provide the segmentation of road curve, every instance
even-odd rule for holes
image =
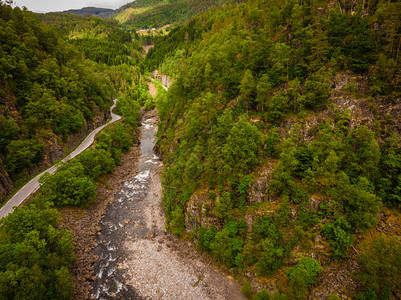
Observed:
[[[0,210],[0,219],[6,216],[14,210],[14,207],[19,206],[27,197],[33,193],[40,187],[39,178],[47,172],[53,174],[59,168],[61,164],[57,163],[51,167],[41,173],[32,179],[17,192],[14,195]],[[121,116],[117,115],[112,112],[116,105],[116,99],[114,99],[114,103],[110,110],[112,119],[107,123],[94,129],[81,143],[77,148],[62,160],[62,162],[66,162],[77,156],[79,154],[93,144],[96,134],[100,132],[104,128],[109,125],[121,119]]]

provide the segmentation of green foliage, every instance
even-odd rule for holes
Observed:
[[[385,204],[389,206],[401,206],[401,148],[397,148],[396,144],[399,140],[399,137],[395,137],[395,139],[388,139],[384,152],[381,158],[380,165],[380,175],[381,173],[379,184],[380,191],[379,194]]]
[[[185,233],[185,217],[182,208],[178,207],[172,211],[171,216],[170,228],[171,228],[173,234],[179,237],[183,234]]]
[[[343,258],[347,257],[346,253],[348,249],[351,245],[353,240],[351,233],[351,227],[345,218],[345,217],[341,216],[333,223],[329,223],[325,224],[322,228],[322,232],[329,241],[333,249],[334,255],[333,253],[335,259]]]
[[[232,213],[233,205],[232,201],[228,192],[224,191],[221,196],[217,198],[215,204],[215,208],[214,208],[216,216],[221,220],[225,220],[229,218],[230,217]]]
[[[360,13],[352,15],[333,10],[330,14],[328,28],[328,33],[331,49],[332,57],[341,61],[347,66],[356,71],[362,71],[368,68],[373,58],[372,55],[373,46],[371,37],[372,35],[368,26],[367,19],[362,17]]]
[[[128,96],[120,96],[117,101],[116,105],[115,112],[121,115],[125,118],[125,122],[126,122],[133,127],[137,126],[140,120],[140,106],[137,101],[130,100]]]
[[[368,299],[368,295],[372,295],[372,299],[390,299],[391,292],[395,289],[400,287],[400,283],[399,279],[401,275],[401,246],[397,237],[389,237],[381,236],[373,240],[371,245],[360,255],[359,261],[361,269],[358,275],[365,289],[365,291],[361,299]]]
[[[93,121],[94,115],[103,113],[109,107],[112,90],[112,83],[104,67],[84,58],[81,53],[72,46],[64,41],[55,30],[40,22],[39,17],[26,9],[12,8],[4,2],[0,6],[0,42],[1,46],[0,55],[0,100],[1,104],[0,129],[0,148],[1,158],[6,164],[6,168],[14,180],[20,179],[25,168],[31,168],[42,158],[43,152],[41,143],[34,140],[43,141],[54,133],[66,142],[71,134],[80,132],[84,127],[85,123]]]
[[[1,221],[0,234],[0,298],[5,299],[72,299],[73,291],[73,284],[72,277],[68,271],[68,267],[74,258],[70,232],[63,230],[57,230],[58,214],[55,210],[46,208],[41,210],[34,205],[22,208],[18,208]]]
[[[81,153],[78,158],[79,162],[83,166],[85,175],[89,176],[93,180],[97,180],[99,176],[104,174],[111,173],[115,166],[115,162],[112,157],[110,152],[106,152],[106,150],[102,149],[94,148],[96,149],[89,149]]]
[[[351,225],[354,227],[362,229],[369,228],[375,225],[377,221],[376,216],[381,206],[381,199],[373,193],[371,184],[369,182],[365,177],[360,177],[357,184],[351,184],[347,175],[343,173],[340,173],[337,190],[333,191],[333,198],[344,206],[344,210]]]
[[[247,225],[242,222],[229,221],[224,227],[223,230],[215,233],[209,231],[209,238],[213,233],[214,235],[213,241],[209,242],[211,252],[217,261],[226,265],[230,267],[235,267],[239,269],[243,268],[244,259],[241,253],[244,245],[244,241],[241,238],[244,234],[246,226]]]
[[[205,229],[201,227],[200,229],[199,227],[198,238],[198,246],[200,250],[205,251],[211,251],[211,244],[213,241],[217,232],[217,229],[214,227],[209,228],[211,229]]]
[[[294,155],[297,161],[297,165],[295,170],[294,171],[294,175],[297,176],[302,177],[300,178],[305,177],[305,172],[312,167],[313,159],[311,151],[307,146],[298,146]]]
[[[28,140],[14,140],[9,143],[7,147],[7,155],[5,161],[5,168],[11,175],[15,175],[22,170],[27,167],[31,167],[41,159],[43,151],[43,146],[44,145],[33,139]]]
[[[6,148],[11,141],[16,138],[19,132],[19,128],[14,119],[10,117],[8,118],[2,115],[0,115],[0,153],[3,153],[8,149]]]
[[[135,40],[128,31],[123,30],[117,27],[117,22],[109,20],[103,20],[99,18],[90,16],[80,16],[69,14],[50,13],[45,15],[40,15],[41,20],[46,24],[53,27],[58,33],[66,39],[77,49],[85,54],[86,58],[99,63],[103,63],[110,66],[125,64],[130,65],[141,65],[143,60],[140,54],[141,48],[139,44],[138,37],[134,34]]]
[[[272,157],[277,158],[279,154],[279,147],[280,138],[278,133],[277,128],[273,128],[269,133],[266,138],[265,141],[265,148],[269,156],[270,155]]]
[[[257,293],[253,296],[252,300],[270,300],[270,298],[269,293],[265,290],[267,289],[263,289]]]
[[[264,238],[268,238],[278,243],[281,243],[282,239],[282,234],[278,229],[276,224],[273,219],[269,216],[264,216],[256,219],[253,228],[254,239],[259,240]]]
[[[257,268],[257,273],[261,276],[266,276],[266,277],[270,275],[274,272],[280,267],[285,256],[284,249],[278,247],[278,245],[274,243],[269,239],[266,239],[259,243],[257,247],[259,251],[259,256],[258,260],[256,264]]]
[[[238,173],[242,174],[244,173],[259,162],[258,156],[262,142],[262,136],[258,129],[244,118],[240,118],[240,120],[234,124],[230,131],[229,135],[223,148],[222,149],[222,153],[225,163],[233,169],[236,169]]]
[[[318,275],[323,269],[319,261],[313,259],[309,257],[304,257],[306,258],[301,259],[296,266],[286,272],[290,283],[291,291],[292,295],[297,299],[306,298],[307,293],[308,289],[316,282]]]
[[[115,18],[121,23],[123,27],[133,29],[147,29],[161,27],[164,25],[169,24],[182,22],[188,19],[192,16],[208,8],[209,7],[220,3],[220,1],[214,0],[208,0],[200,2],[199,1],[177,0],[158,1],[154,0],[139,0],[123,6]]]
[[[130,65],[138,65],[142,62],[142,58],[137,50],[134,49],[130,43],[125,43],[121,44],[120,42],[112,41],[102,40],[95,38],[75,38],[70,40],[70,43],[76,47],[76,48],[85,53],[86,57],[91,60],[100,63],[104,63],[110,66],[123,64],[124,63]]]
[[[95,183],[99,176],[112,172],[115,166],[119,164],[122,151],[128,151],[134,140],[133,133],[137,126],[137,121],[133,122],[130,118],[124,118],[123,123],[113,124],[102,131],[96,138],[96,147],[82,152],[79,157],[62,166],[54,175],[46,174],[40,179],[44,184],[41,190],[42,195],[40,197],[44,202],[48,202],[57,206],[74,206],[87,207],[96,194]],[[139,118],[139,107],[136,102],[125,98],[120,106],[120,110],[126,113],[130,112],[132,118]]]
[[[244,283],[241,289],[241,291],[248,299],[252,299],[252,288],[249,282],[250,281],[245,278],[244,281]]]
[[[40,179],[44,183],[42,188],[44,200],[57,206],[76,206],[87,207],[92,199],[93,199],[96,193],[95,185],[90,178],[85,175],[85,169],[79,161],[72,161],[72,162],[63,166],[52,176],[47,173]]]
[[[127,152],[132,144],[134,140],[133,132],[133,128],[125,124],[121,124],[117,123],[104,129],[96,138],[96,148],[103,149],[110,152],[115,161],[115,165],[120,165],[120,160],[122,152]]]
[[[170,30],[167,36],[148,37],[156,45],[147,54],[146,63],[149,70],[158,69],[176,79],[168,92],[157,99],[160,120],[157,145],[164,157],[165,169],[163,174],[164,202],[169,225],[177,224],[177,231],[183,231],[183,215],[191,195],[199,189],[219,190],[218,197],[213,198],[212,213],[218,220],[219,229],[200,229],[197,234],[200,248],[209,252],[226,265],[240,269],[240,260],[257,269],[259,275],[268,276],[276,272],[295,242],[307,246],[312,233],[308,229],[321,222],[325,225],[321,230],[331,243],[335,259],[343,258],[352,243],[352,231],[374,227],[382,200],[389,205],[398,205],[400,184],[399,143],[386,141],[384,148],[378,141],[385,135],[380,136],[364,126],[355,126],[350,111],[331,108],[323,115],[329,119],[326,124],[321,122],[319,111],[325,110],[334,97],[332,84],[334,76],[356,72],[368,77],[370,93],[382,101],[395,102],[400,92],[400,61],[397,48],[399,40],[399,5],[394,2],[364,4],[353,7],[343,3],[323,9],[325,2],[267,1],[250,0],[246,1],[231,1],[225,5],[205,12]],[[278,160],[267,192],[277,203],[284,202],[273,216],[256,218],[252,233],[230,236],[227,225],[232,218],[237,220],[258,211],[260,203],[247,208],[248,190],[254,174],[259,177],[258,165],[271,166],[272,157]],[[283,226],[296,226],[296,239],[285,243],[281,231]],[[297,276],[300,298],[308,285],[302,273],[307,270],[300,269]],[[316,210],[311,208],[310,195],[317,195],[326,200]],[[310,126],[311,115],[319,124]],[[371,97],[372,112],[377,98]],[[296,211],[296,218],[290,218],[292,209]],[[268,163],[262,158],[266,155],[270,157]]]
[[[255,296],[251,299],[256,300],[284,300],[287,298],[285,294],[280,293],[280,291],[279,290],[275,290],[274,293],[269,295],[267,291],[264,289],[255,294]]]

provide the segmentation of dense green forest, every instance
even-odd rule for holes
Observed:
[[[109,66],[115,65],[119,65],[123,63],[137,66],[142,64],[142,58],[141,54],[142,48],[139,42],[139,37],[135,32],[132,34],[117,27],[117,22],[113,20],[104,20],[97,17],[84,17],[72,14],[58,13],[44,14],[40,16],[41,20],[46,24],[51,26],[58,31],[60,35],[77,49],[85,54],[86,58],[96,62],[105,64]]]
[[[87,207],[95,197],[97,180],[101,175],[111,173],[116,165],[120,164],[121,155],[128,150],[137,138],[136,131],[140,116],[140,104],[131,97],[122,97],[118,100],[116,109],[124,118],[122,123],[113,124],[96,137],[95,147],[89,149],[80,154],[77,158],[62,166],[55,175],[45,174],[41,179],[43,185],[36,196],[26,207],[19,208],[0,221],[0,255],[1,259],[0,270],[0,298],[5,299],[72,299],[74,291],[74,281],[69,272],[70,265],[74,259],[72,237],[69,231],[59,228],[59,213],[53,207],[73,206]]]
[[[88,122],[92,122],[96,114],[107,111],[112,99],[112,83],[106,72],[105,67],[87,59],[83,59],[81,53],[72,46],[62,40],[53,29],[42,24],[38,18],[31,12],[1,4],[1,11],[1,64],[0,101],[1,121],[0,145],[0,155],[5,169],[15,181],[22,176],[24,169],[33,167],[42,159],[46,141],[57,135],[66,143],[70,135],[81,131]]]
[[[190,0],[169,0],[165,1],[155,0],[137,0],[121,7],[113,18],[117,20],[123,28],[136,30],[143,29],[148,29],[161,27],[167,24],[180,23],[201,12],[211,7],[227,2],[227,0],[208,0],[204,1]]]
[[[400,113],[398,109],[401,94],[401,3],[397,1],[340,1],[328,6],[326,1],[271,1],[249,0],[212,9],[171,30],[168,36],[160,38],[145,59],[149,70],[157,69],[174,78],[174,82],[166,96],[159,99],[157,105],[160,117],[158,145],[166,166],[163,174],[164,200],[168,229],[178,236],[190,236],[196,240],[200,249],[210,253],[218,261],[238,274],[253,274],[260,278],[274,276],[283,278],[279,270],[288,270],[279,292],[296,299],[306,297],[313,286],[315,275],[323,270],[316,261],[300,261],[292,270],[286,267],[287,262],[302,255],[312,256],[328,267],[354,256],[355,247],[364,253],[359,259],[358,291],[363,299],[386,299],[401,287],[395,278],[401,277],[399,231],[384,231],[389,237],[374,240],[370,246],[363,244],[364,232],[374,229],[384,211],[399,215],[401,182]],[[381,247],[384,252],[375,257],[372,253]]]
[[[124,117],[123,121],[109,127],[97,136],[95,145],[52,175],[42,176],[43,186],[28,206],[17,209],[0,223],[0,299],[71,299],[74,291],[73,279],[68,270],[74,259],[71,234],[60,227],[57,208],[67,206],[88,207],[95,199],[97,182],[121,163],[121,157],[138,138],[136,133],[141,107],[152,108],[141,73],[156,70],[172,77],[173,83],[167,93],[161,93],[155,102],[160,116],[157,147],[165,162],[162,178],[166,228],[177,236],[194,240],[200,250],[206,252],[243,283],[243,294],[254,299],[302,299],[318,297],[315,290],[323,290],[334,273],[342,273],[340,285],[350,281],[354,289],[328,298],[389,299],[400,294],[401,262],[400,218],[401,198],[401,72],[401,2],[376,0],[331,2],[320,0],[170,1],[138,0],[121,8],[116,20],[60,14],[37,15],[0,2],[0,144],[1,176],[4,168],[16,184],[40,167],[50,141],[65,146],[73,135],[81,132],[109,109],[113,96],[119,96],[116,111]],[[156,27],[177,22],[182,24],[173,27],[166,36],[151,37],[155,44],[143,61],[139,35],[129,30]]]
[[[27,206],[18,208],[0,221],[0,299],[72,299],[74,291],[74,281],[69,271],[74,258],[71,232],[60,227],[60,215],[55,207],[71,206],[86,207],[92,202],[96,194],[96,187],[99,177],[112,172],[115,166],[121,163],[121,157],[137,139],[136,131],[140,116],[140,108],[148,101],[147,88],[143,82],[139,65],[134,65],[134,60],[139,63],[139,45],[132,42],[131,36],[109,23],[95,19],[66,17],[65,27],[55,29],[42,23],[38,17],[31,12],[0,2],[0,23],[2,27],[0,55],[1,72],[0,93],[0,160],[4,168],[15,182],[25,177],[29,170],[44,159],[43,155],[49,142],[67,143],[72,134],[81,132],[87,124],[93,122],[95,118],[109,110],[113,96],[119,96],[115,111],[123,117],[123,121],[109,127],[96,137],[95,146],[84,152],[77,158],[62,166],[55,175],[47,174],[41,178],[43,186]],[[112,56],[113,43],[119,43],[123,49],[120,53],[124,60]],[[65,41],[67,34],[86,40],[78,47],[71,41]],[[97,45],[98,41],[104,45],[103,52],[90,50],[89,44]],[[48,17],[47,22],[53,21],[53,25],[60,21],[60,16]],[[99,30],[102,26],[104,35],[89,30]],[[137,56],[129,60],[125,59],[127,54]]]

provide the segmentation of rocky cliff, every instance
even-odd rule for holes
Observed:
[[[63,142],[61,136],[56,135],[53,131],[49,130],[42,136],[41,141],[44,146],[43,157],[38,164],[38,166],[26,170],[26,175],[31,176],[51,166],[56,161],[61,159],[76,147],[78,146],[81,141],[85,138],[85,136],[95,128],[105,123],[111,116],[110,111],[102,112],[96,109],[93,121],[86,121],[82,130],[78,133],[70,135],[67,141]],[[0,163],[0,201],[4,200],[14,189],[13,183],[8,173],[4,170],[2,161]]]

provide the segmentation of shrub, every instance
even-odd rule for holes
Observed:
[[[115,162],[110,153],[103,149],[88,149],[80,154],[78,159],[84,168],[86,176],[87,175],[95,181],[100,175],[109,173],[113,170],[115,166]]]
[[[59,215],[56,210],[46,208],[41,210],[33,205],[22,208],[18,208],[0,222],[0,299],[72,299],[73,291],[73,280],[67,269],[74,259],[71,233],[67,231],[57,229]]]
[[[27,167],[31,167],[41,159],[43,154],[43,144],[42,144],[35,140],[31,139],[32,140],[14,140],[9,143],[7,147],[8,154],[5,159],[5,165],[6,169],[10,174],[14,175],[22,170]]]
[[[286,272],[288,276],[291,288],[292,294],[298,299],[302,298],[306,298],[307,291],[309,287],[313,285],[316,281],[318,275],[323,269],[319,261],[308,257],[307,257],[300,260],[298,264],[293,268],[287,271]]]
[[[45,200],[57,206],[74,206],[87,207],[89,203],[94,197],[96,193],[95,185],[90,178],[85,175],[85,169],[79,162],[74,160],[60,168],[53,176],[47,173],[39,179],[44,183],[42,190],[43,195]]]
[[[378,299],[388,299],[391,292],[396,288],[400,288],[401,286],[400,280],[401,276],[401,245],[398,237],[390,237],[388,238],[383,235],[373,240],[371,245],[360,255],[359,260],[361,268],[358,276],[360,279],[362,284],[366,287],[364,295],[376,293]]]
[[[244,282],[244,283],[241,289],[241,292],[249,299],[253,298],[252,297],[252,288],[248,280],[245,277]]]
[[[261,251],[256,264],[257,266],[257,271],[258,275],[263,276],[267,276],[271,274],[277,270],[282,263],[283,258],[285,257],[285,253],[283,249],[278,247],[274,245],[272,241],[268,239],[263,240],[258,246]]]
[[[267,289],[263,289],[256,294],[255,295],[252,299],[253,300],[270,300],[270,297],[267,291],[265,290]]]
[[[322,233],[328,238],[333,249],[335,259],[343,258],[347,257],[346,253],[348,248],[352,245],[352,237],[350,232],[351,228],[345,217],[341,216],[333,223],[329,223],[325,224],[322,228]]]

